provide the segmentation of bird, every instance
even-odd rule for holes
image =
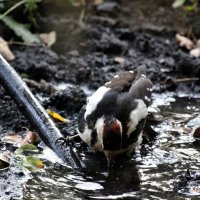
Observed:
[[[124,71],[116,75],[109,81],[95,91],[91,96],[87,98],[87,102],[80,111],[78,119],[77,135],[93,150],[104,153],[109,167],[111,166],[115,156],[126,153],[129,157],[136,147],[142,143],[142,133],[148,114],[148,106],[151,100],[152,88],[153,86],[151,81],[147,77],[146,70],[146,66],[143,65],[131,71]]]

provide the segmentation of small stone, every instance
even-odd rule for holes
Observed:
[[[122,57],[115,57],[114,60],[115,62],[120,64],[124,63],[125,59]]]

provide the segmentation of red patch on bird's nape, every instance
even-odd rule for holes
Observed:
[[[116,122],[112,124],[112,130],[117,132],[120,131],[120,127],[121,128],[119,123],[117,122]]]
[[[122,129],[121,124],[118,120],[111,116],[110,118],[110,116],[106,118],[105,119],[104,121],[103,134],[107,135],[107,134],[111,135],[115,134],[113,135],[119,135],[117,134],[121,135],[121,133]]]

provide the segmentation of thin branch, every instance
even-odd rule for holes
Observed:
[[[184,78],[174,79],[173,82],[176,83],[181,83],[190,82],[197,81],[200,79],[196,77],[191,77],[193,78]]]

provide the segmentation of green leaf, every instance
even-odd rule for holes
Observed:
[[[36,146],[35,146],[32,144],[26,144],[22,146],[15,151],[16,154],[21,154],[25,152],[38,152],[39,151]]]
[[[26,27],[26,26],[14,20],[12,17],[8,16],[4,16],[1,20],[12,30],[14,31],[17,36],[21,37],[24,42],[33,43],[35,42],[38,43],[40,42],[39,38],[34,34],[31,33]]]
[[[23,166],[27,168],[32,171],[38,171],[43,168],[44,168],[44,164],[43,163],[39,158],[31,156],[29,156],[25,157],[22,161],[22,166]]]
[[[173,8],[177,8],[182,6],[186,1],[187,0],[175,0],[173,4],[172,5]]]
[[[31,13],[37,10],[38,6],[37,5],[37,3],[41,1],[32,0],[30,0],[25,3],[25,7],[26,11],[30,12]]]
[[[189,12],[192,12],[198,9],[197,8],[198,5],[194,3],[195,4],[193,4],[189,6],[184,6],[183,9]]]

